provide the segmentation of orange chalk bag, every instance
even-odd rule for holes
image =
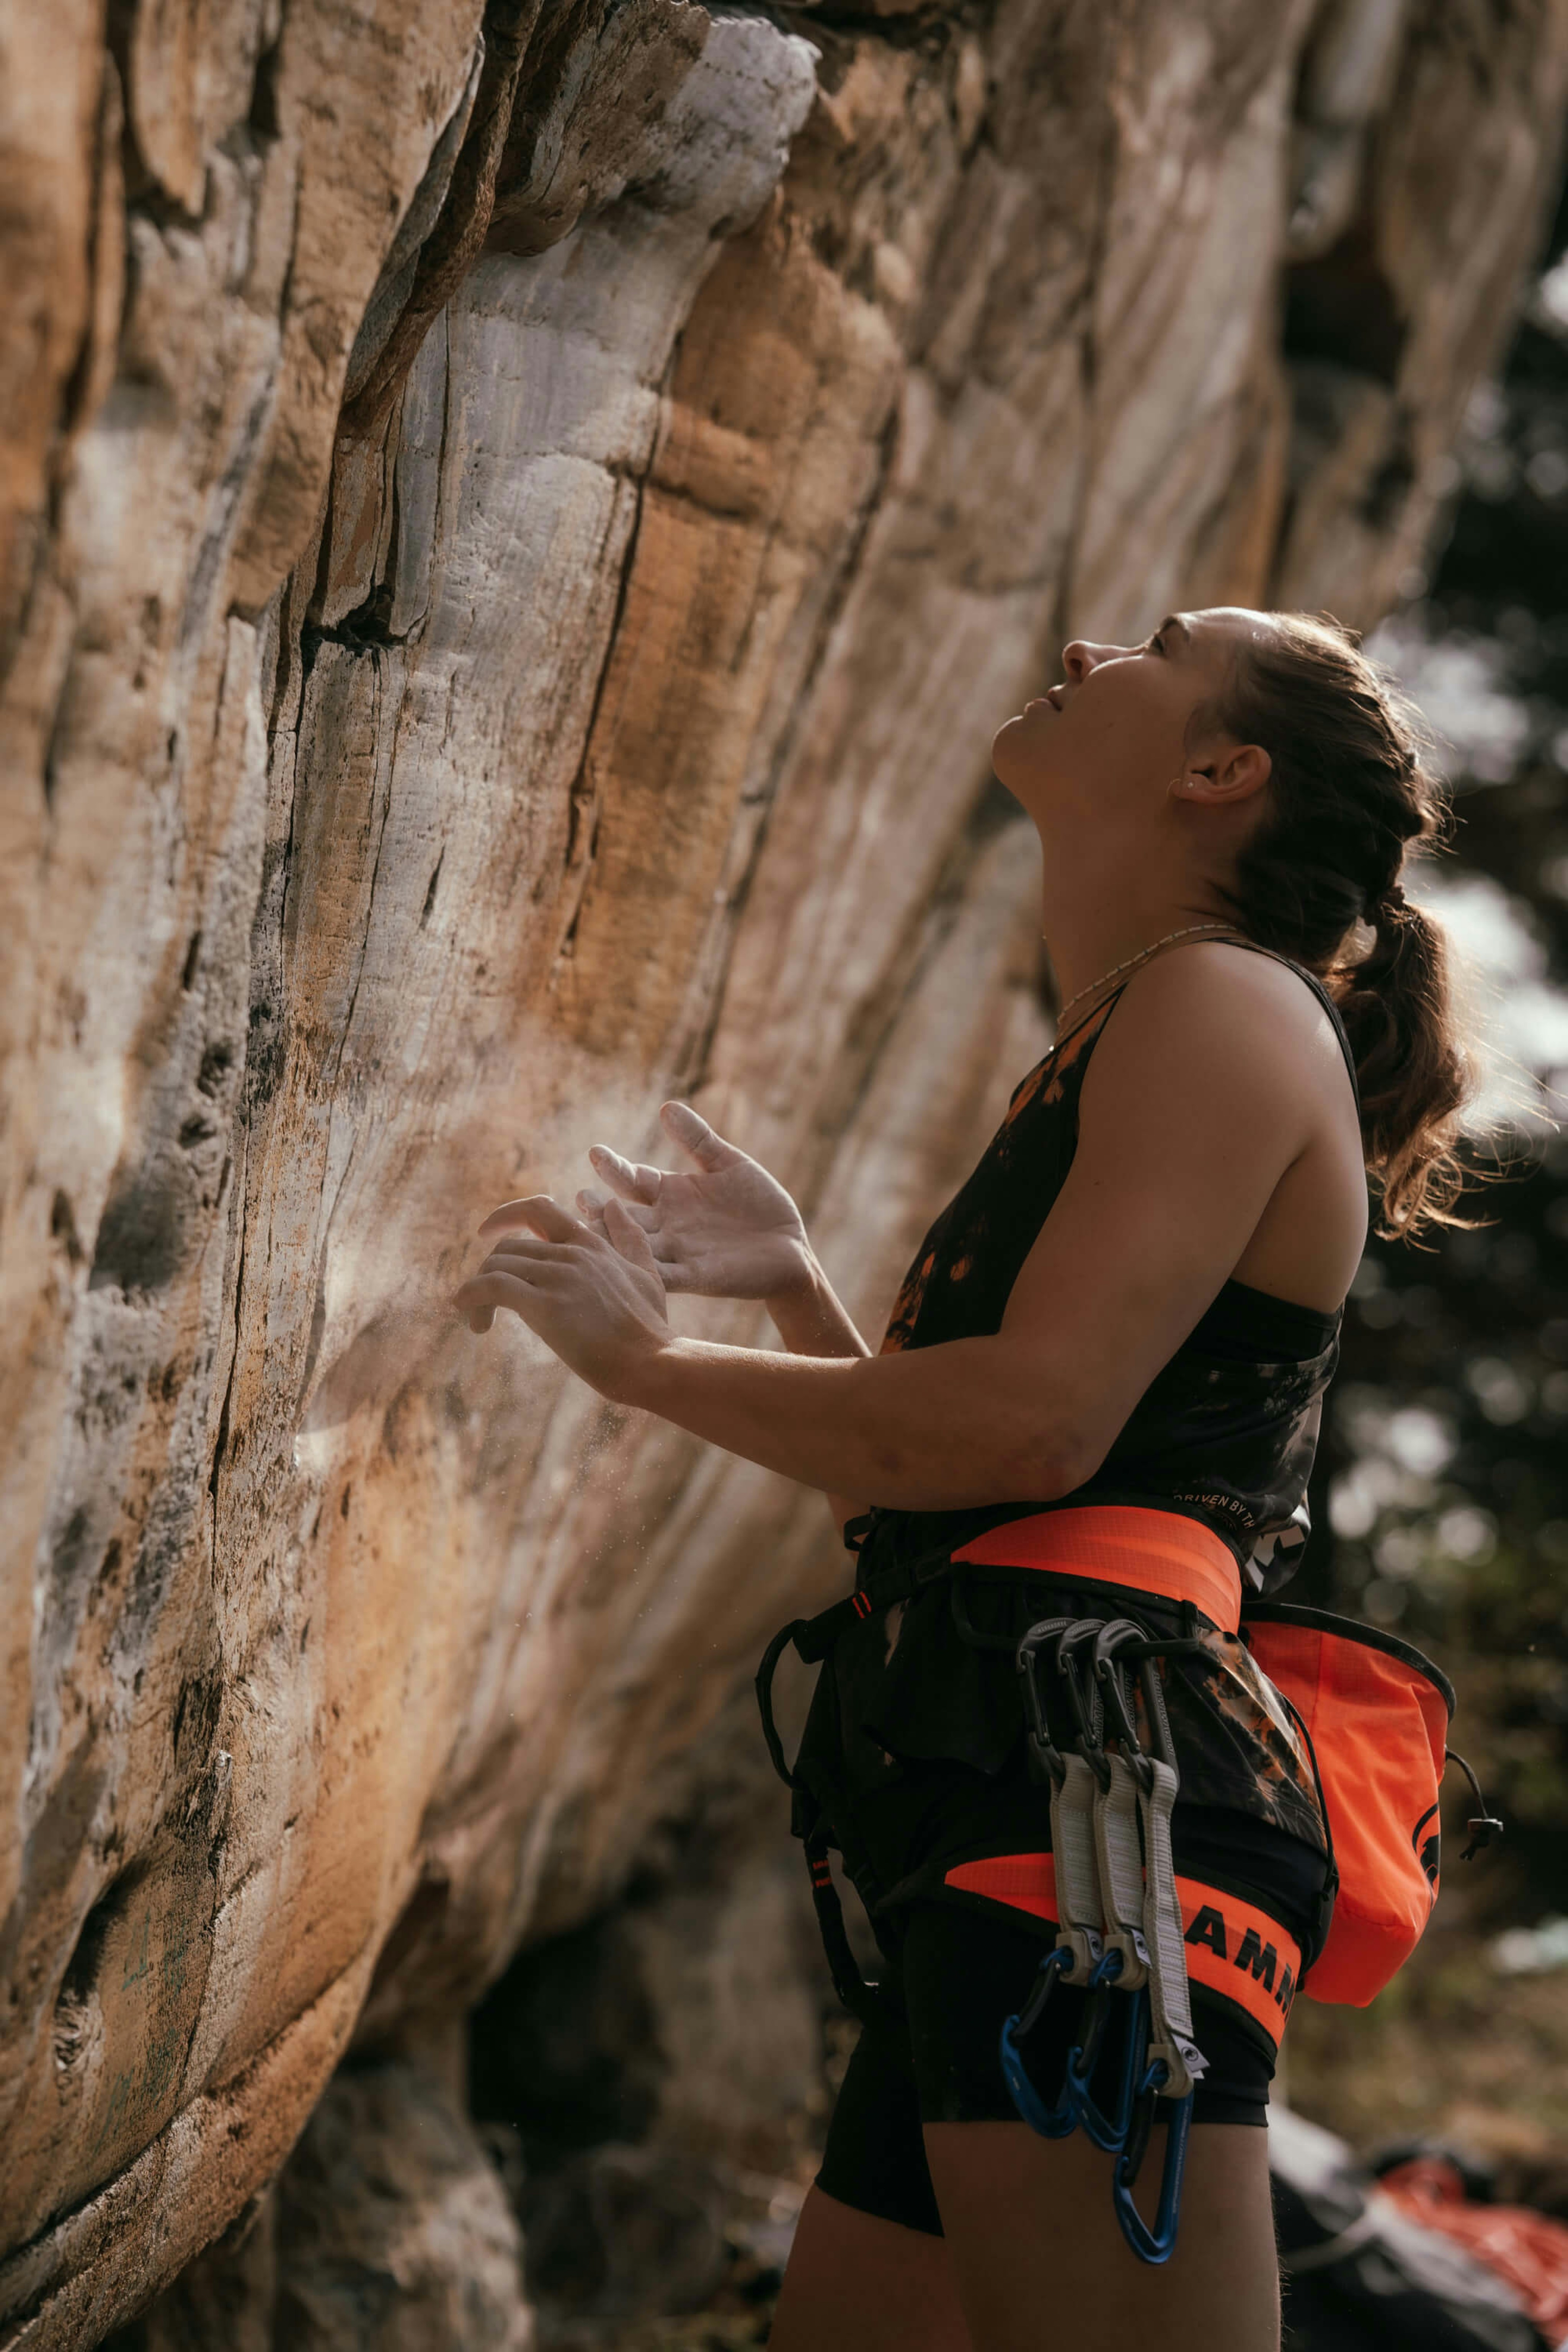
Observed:
[[[1302,1981],[1301,1992],[1319,2002],[1365,2006],[1383,1990],[1415,1949],[1436,1902],[1439,1880],[1439,1790],[1447,1760],[1457,1762],[1471,1784],[1478,1806],[1464,1859],[1501,1835],[1501,1824],[1488,1813],[1473,1771],[1446,1743],[1455,1696],[1447,1678],[1412,1644],[1348,1619],[1285,1602],[1244,1605],[1239,1629],[1257,1663],[1286,1702],[1306,1739],[1318,1778],[1338,1886],[1325,1946]]]

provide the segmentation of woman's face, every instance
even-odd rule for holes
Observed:
[[[1153,815],[1166,800],[1172,782],[1210,755],[1190,735],[1194,712],[1220,692],[1237,646],[1269,628],[1268,615],[1240,608],[1217,609],[1168,617],[1142,645],[1130,646],[1074,640],[1063,649],[1064,679],[1001,726],[992,743],[993,770],[1046,833],[1079,820],[1111,828]]]

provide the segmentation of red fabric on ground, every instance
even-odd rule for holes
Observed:
[[[1568,2340],[1568,2225],[1527,2207],[1470,2202],[1457,2168],[1439,2158],[1415,2158],[1382,2177],[1379,2187],[1410,2220],[1445,2233],[1513,2288],[1524,2304],[1533,2323],[1554,2347]]]

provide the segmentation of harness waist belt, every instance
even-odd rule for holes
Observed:
[[[1027,1568],[1062,1575],[1079,1582],[1104,1582],[1194,1604],[1220,1630],[1236,1633],[1240,1624],[1241,1577],[1235,1557],[1221,1538],[1201,1522],[1185,1516],[1150,1507],[1105,1505],[1041,1512],[993,1528],[952,1552],[953,1564]]]

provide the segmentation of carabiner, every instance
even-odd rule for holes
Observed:
[[[1100,1631],[1099,1621],[1086,1618],[1070,1623],[1057,1643],[1056,1665],[1064,1683],[1077,1734],[1078,1751],[1084,1757],[1101,1790],[1109,1786],[1110,1774],[1103,1753],[1102,1712],[1099,1692],[1091,1679],[1087,1696],[1079,1682],[1076,1651],[1091,1645]]]
[[[1140,2053],[1147,2048],[1149,2020],[1147,1993],[1142,1990],[1121,1996],[1120,2005],[1126,2012],[1124,2042],[1113,2110],[1107,2116],[1093,2097],[1090,2085],[1109,2023],[1115,1980],[1122,1967],[1123,1957],[1120,1949],[1107,1952],[1090,1978],[1081,2039],[1067,2053],[1063,2095],[1092,2143],[1103,2151],[1120,2155],[1131,2128],[1138,2083]]]
[[[1111,1620],[1100,1626],[1093,1644],[1089,1662],[1095,1679],[1103,1694],[1107,1714],[1123,1751],[1142,1782],[1147,1779],[1142,1745],[1124,1689],[1117,1652],[1131,1645],[1142,1648],[1146,1640],[1142,1628],[1131,1619]]]
[[[1113,2171],[1112,2204],[1125,2241],[1137,2258],[1152,2266],[1168,2262],[1176,2243],[1181,2196],[1193,2102],[1191,2091],[1181,2100],[1168,2102],[1167,2135],[1157,2210],[1152,2227],[1144,2221],[1132,2200],[1152,2131],[1160,2091],[1170,2072],[1163,2061],[1155,2060],[1142,2077],[1127,2140]]]
[[[1023,1684],[1028,1717],[1027,1746],[1030,1773],[1036,1780],[1047,1780],[1058,1787],[1065,1776],[1065,1764],[1059,1748],[1053,1739],[1048,1717],[1040,1691],[1037,1674],[1037,1651],[1054,1636],[1058,1636],[1073,1621],[1064,1616],[1038,1622],[1027,1630],[1016,1645],[1016,1666]]]
[[[1004,2020],[1000,2035],[1000,2061],[1005,2079],[1019,2116],[1040,2137],[1063,2139],[1073,2132],[1079,2119],[1066,2091],[1055,2107],[1047,2107],[1026,2070],[1017,2043],[1038,2021],[1059,1976],[1073,1965],[1073,1953],[1068,1946],[1058,1945],[1047,1954],[1040,1966],[1034,1988],[1022,2011]]]

